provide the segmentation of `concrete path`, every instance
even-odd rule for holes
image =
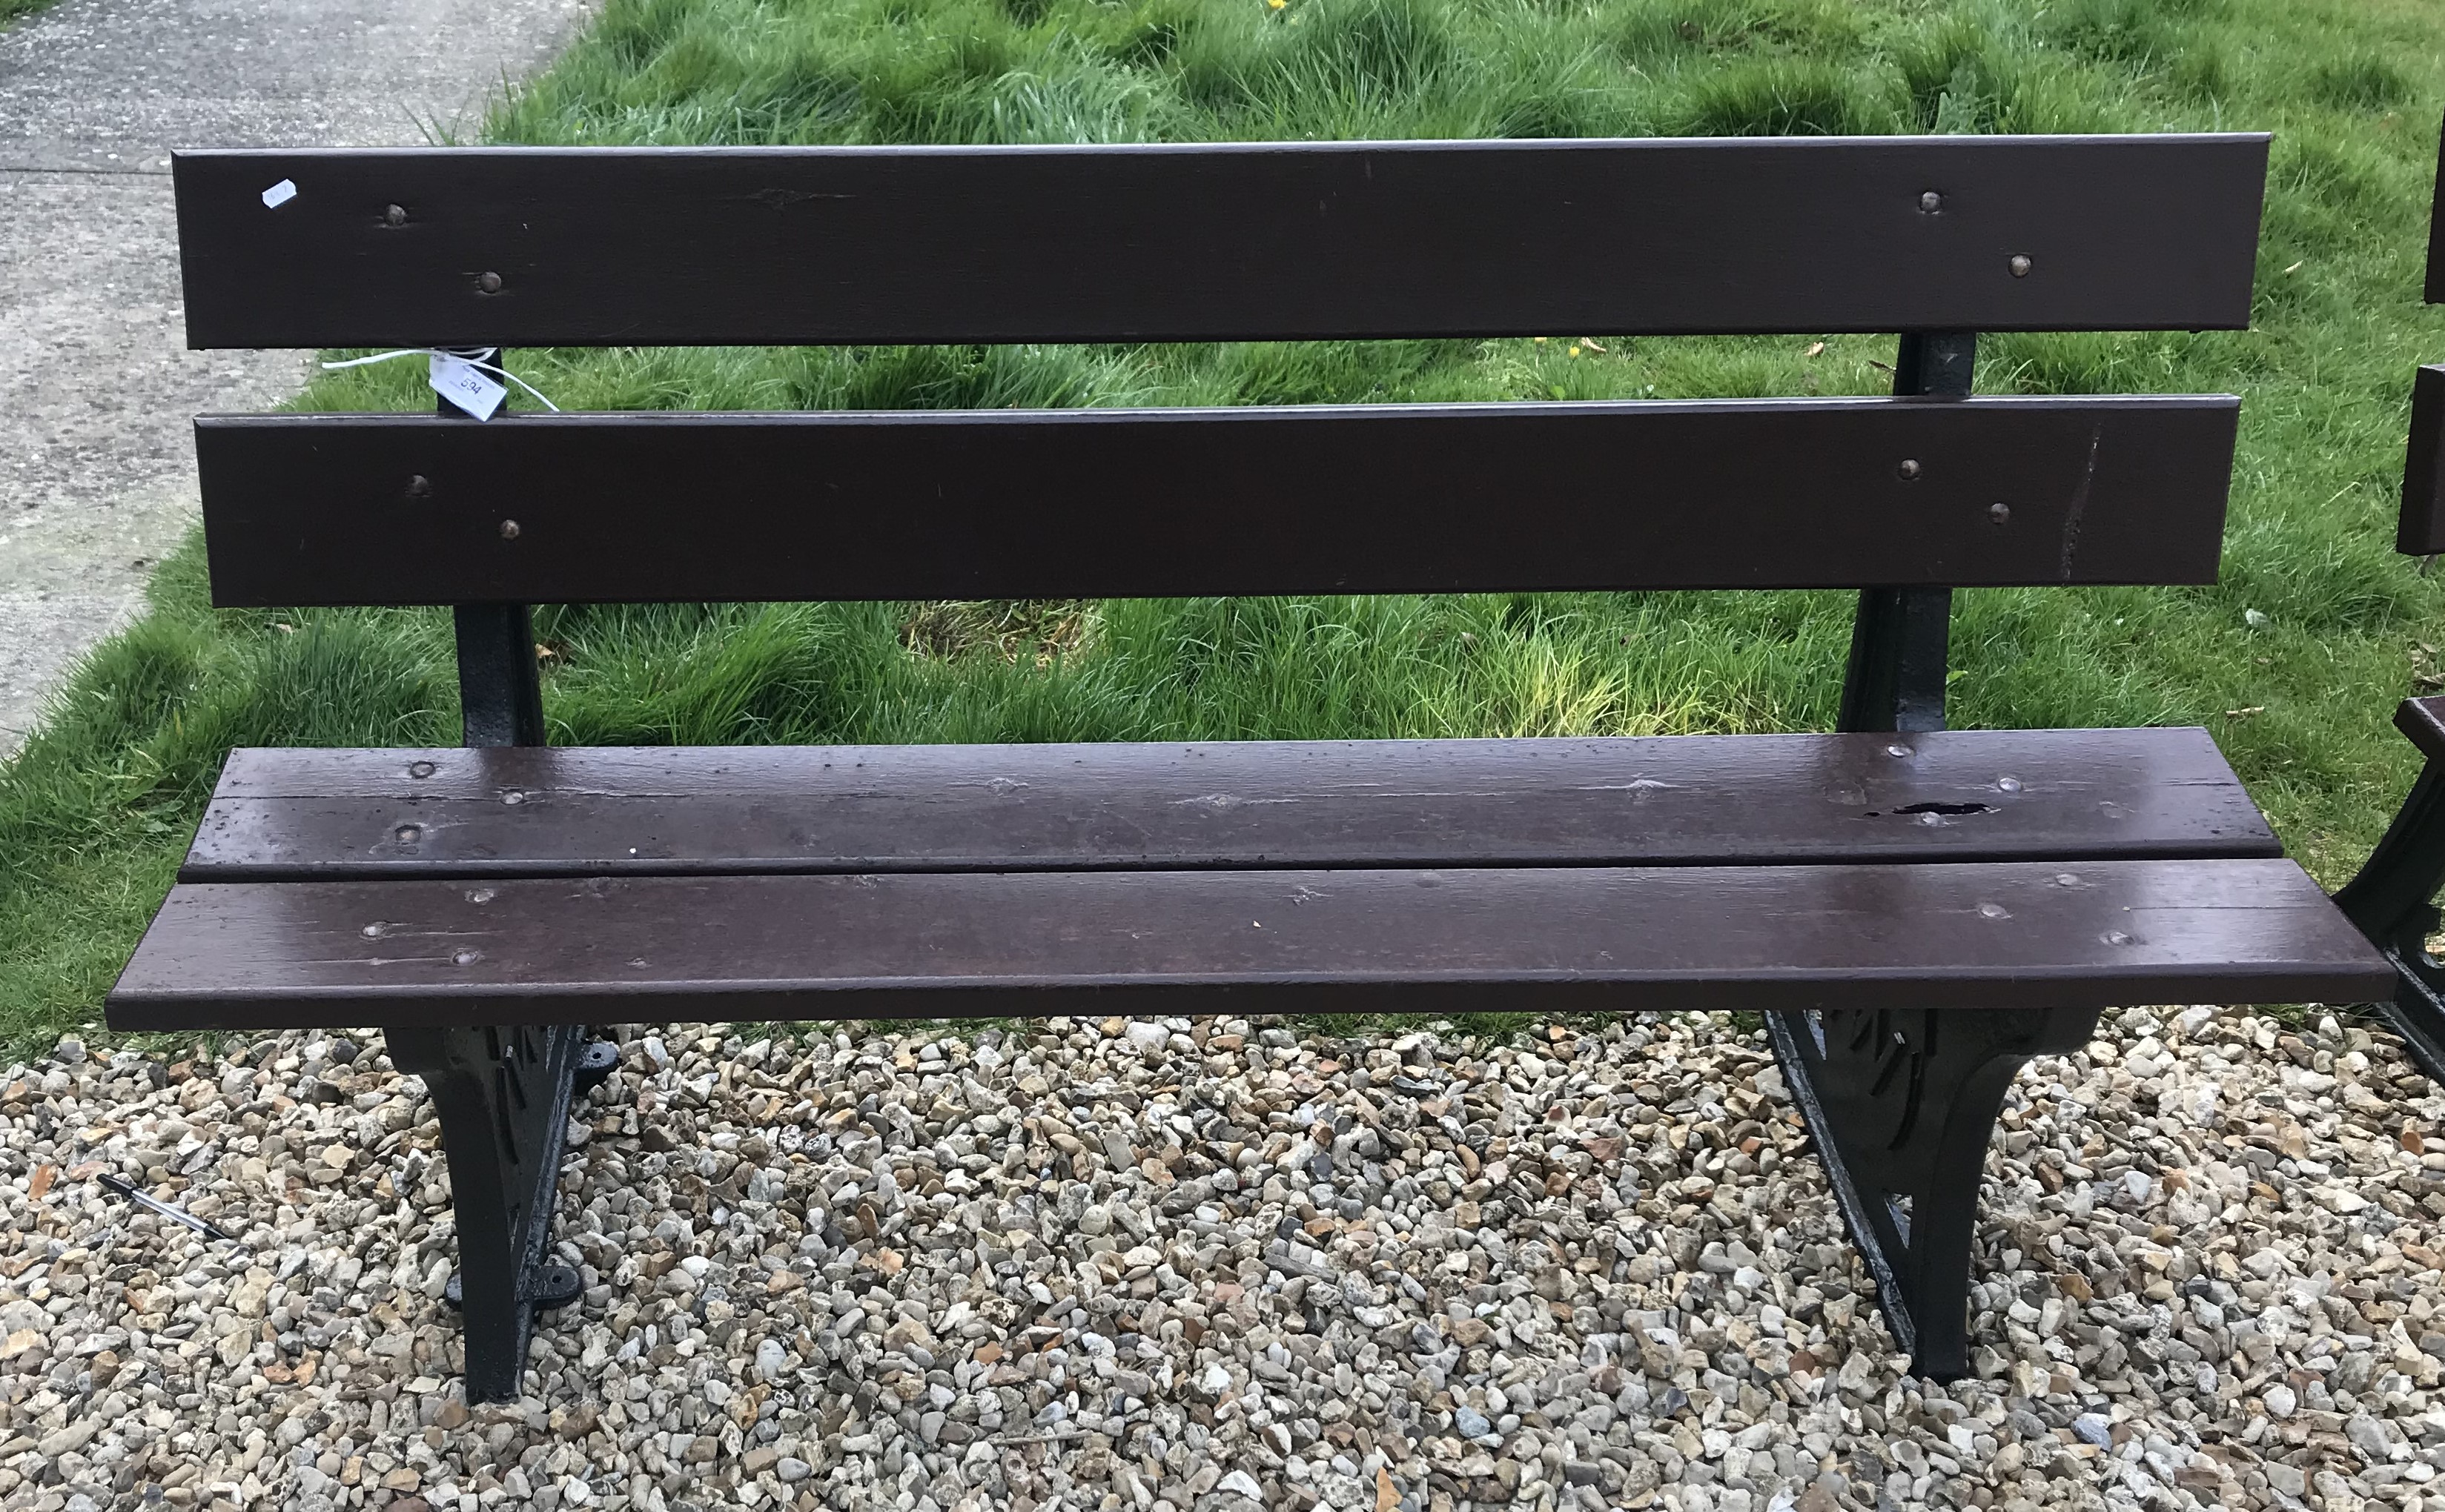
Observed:
[[[190,352],[184,348],[167,153],[176,146],[418,144],[438,126],[465,140],[503,84],[546,63],[587,16],[587,0],[67,0],[0,33],[0,757],[16,749],[56,682],[86,647],[139,608],[148,569],[180,536],[197,508],[188,418],[199,410],[257,408],[292,393],[308,375],[306,353]]]

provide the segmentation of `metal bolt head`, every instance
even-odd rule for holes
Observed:
[[[402,824],[395,829],[394,835],[396,842],[404,845],[416,844],[421,837],[421,827],[414,824]]]
[[[426,498],[432,495],[432,486],[429,478],[421,475],[414,475],[407,480],[404,492],[409,498]]]
[[[1905,745],[1896,743],[1889,745],[1886,749],[1887,753],[1890,756],[1899,758],[1908,757],[1911,754],[1911,749]]]
[[[480,291],[488,294],[499,291],[503,285],[502,277],[495,271],[487,271],[479,274],[476,281]],[[2025,259],[2017,259],[2017,261],[2025,261]]]
[[[411,763],[408,769],[408,775],[413,778],[420,779],[432,776],[437,769],[435,762],[428,760],[418,760]]]
[[[383,215],[384,225],[391,227],[402,226],[408,218],[406,209],[399,204],[393,203],[386,206]]]
[[[2014,254],[2009,258],[2007,266],[2011,275],[2017,278],[2027,276],[2033,265],[2031,260],[2026,254]]]
[[[1897,466],[1897,475],[1905,480],[1915,479],[1921,475],[1922,469],[1920,462],[1914,458],[1904,458]]]
[[[1990,520],[1998,526],[2007,523],[2010,516],[2010,510],[2007,504],[2001,502],[1991,504],[1988,513]]]
[[[1918,200],[1918,207],[1923,213],[1932,214],[1937,213],[1942,208],[1943,196],[1939,192],[1931,190],[1922,193]]]
[[[516,539],[520,533],[520,525],[513,519],[503,519],[499,526],[499,534],[504,539]]]

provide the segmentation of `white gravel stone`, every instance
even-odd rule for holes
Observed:
[[[2089,1052],[2032,1063],[1989,1153],[1972,1331],[1978,1377],[1942,1390],[1909,1380],[1761,1039],[1720,1017],[1624,1023],[1503,1046],[1422,1033],[1313,1040],[1267,1021],[1066,1022],[977,1035],[823,1033],[754,1040],[720,1028],[663,1029],[631,1046],[568,1153],[553,1236],[586,1296],[543,1324],[519,1402],[471,1409],[457,1396],[458,1324],[438,1298],[454,1235],[431,1109],[367,1035],[267,1036],[217,1059],[85,1052],[0,1075],[0,1508],[558,1508],[1175,1512],[1635,1508],[1682,1512],[2293,1506],[2436,1512],[2426,1489],[2445,1463],[2445,1099],[2365,1029],[2190,1011],[2122,1014]],[[92,1178],[117,1171],[241,1236],[233,1247],[123,1205]]]

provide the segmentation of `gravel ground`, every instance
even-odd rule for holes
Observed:
[[[270,1036],[211,1060],[62,1050],[0,1080],[0,1507],[344,1507],[1103,1509],[1121,1512],[1620,1506],[1733,1512],[1937,1506],[2422,1508],[2444,1454],[2444,1154],[2420,1152],[2445,1104],[2389,1042],[2326,1019],[2313,1032],[2197,1009],[2122,1015],[2090,1053],[2034,1063],[1991,1154],[1974,1330],[1981,1378],[1943,1391],[1907,1381],[1760,1036],[1709,1017],[1633,1022],[1504,1049],[1424,1034],[1308,1040],[1265,1021],[1058,1022],[1034,1031],[780,1038],[721,1028],[627,1034],[622,1070],[573,1129],[556,1236],[589,1290],[537,1335],[526,1399],[470,1409],[456,1392],[456,1321],[439,1301],[453,1249],[437,1128],[416,1080],[393,1073],[375,1035]],[[128,1207],[93,1179],[119,1171],[244,1237],[222,1244]]]

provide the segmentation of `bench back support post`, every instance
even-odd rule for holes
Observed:
[[[462,713],[462,743],[469,747],[547,745],[530,607],[521,604],[478,604],[455,606],[454,629]],[[461,415],[447,399],[436,398],[436,412],[446,418]],[[506,356],[496,348],[487,360],[499,364]]]
[[[478,604],[454,607],[454,625],[462,715],[462,743],[469,747],[538,746],[547,744],[530,607],[521,604]]]
[[[1951,588],[1870,588],[1860,593],[1837,727],[1843,732],[1925,732],[1944,729]],[[1976,338],[1975,332],[1904,332],[1895,362],[1894,393],[1898,396],[1966,397],[1970,392]]]

